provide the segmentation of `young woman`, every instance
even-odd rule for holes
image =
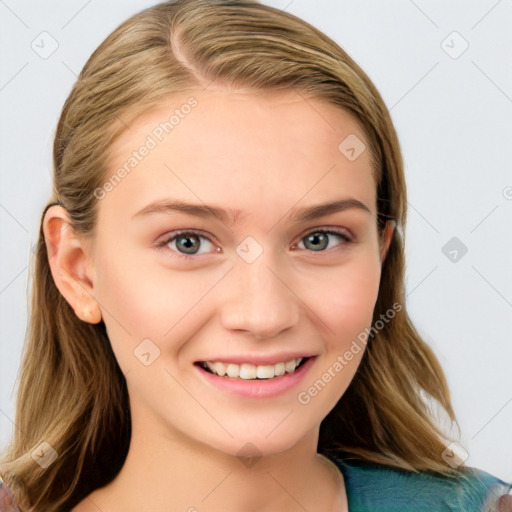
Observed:
[[[43,213],[36,258],[29,332],[18,393],[15,437],[1,465],[3,510],[96,512],[167,511],[469,511],[506,509],[510,485],[478,469],[467,467],[443,433],[430,406],[436,401],[456,425],[444,374],[435,355],[413,327],[405,306],[403,233],[406,219],[406,189],[398,139],[383,100],[367,76],[341,48],[315,28],[292,15],[252,1],[180,0],[159,4],[132,17],[113,32],[89,58],[63,108],[54,142],[54,193]]]

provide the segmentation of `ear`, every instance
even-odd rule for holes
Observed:
[[[380,258],[382,263],[383,263],[387,255],[389,248],[396,226],[396,221],[392,220],[388,220],[384,228],[383,232],[381,236],[380,253]]]
[[[83,321],[93,324],[99,323],[102,319],[99,305],[95,299],[94,294],[92,261],[89,252],[89,247],[84,238],[77,235],[72,228],[71,220],[66,209],[57,205],[53,205],[46,211],[43,221],[43,230],[51,272],[56,286],[79,318]]]

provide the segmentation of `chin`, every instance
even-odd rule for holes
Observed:
[[[314,436],[314,448],[316,451],[317,436],[317,432],[295,429],[290,424],[288,428],[283,428],[283,424],[278,426],[274,423],[273,428],[266,428],[263,435],[261,429],[240,429],[239,433],[235,431],[231,430],[232,438],[227,435],[222,438],[203,438],[203,443],[211,448],[229,455],[240,458],[241,462],[245,463],[247,459],[257,459],[282,454],[292,449],[298,444],[302,442],[313,443],[313,441],[307,441],[307,436]]]

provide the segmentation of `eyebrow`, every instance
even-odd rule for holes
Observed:
[[[237,224],[241,217],[242,211],[238,209],[224,209],[210,205],[189,203],[179,200],[164,199],[152,202],[136,213],[132,217],[146,216],[154,214],[163,214],[182,213],[202,218],[215,218],[228,225],[233,226]],[[365,204],[358,200],[353,198],[347,198],[326,203],[307,207],[295,210],[291,218],[292,221],[299,222],[310,221],[327,215],[352,209],[356,209],[370,213],[372,212]]]

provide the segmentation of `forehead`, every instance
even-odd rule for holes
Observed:
[[[323,100],[289,89],[277,91],[248,91],[213,87],[205,90],[192,90],[174,95],[155,108],[139,116],[113,145],[105,182],[110,181],[111,185],[101,208],[120,208],[131,214],[151,201],[168,197],[220,205],[247,212],[266,213],[273,208],[290,208],[295,204],[306,205],[343,197],[356,197],[373,208],[375,201],[375,187],[367,141],[358,121],[349,113]]]

